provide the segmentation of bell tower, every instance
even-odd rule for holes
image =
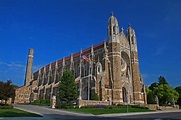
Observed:
[[[114,17],[113,12],[112,14],[108,21],[108,57],[110,61],[110,69],[112,81],[113,82],[111,88],[112,86],[112,103],[115,104],[119,104],[123,102],[122,100],[122,96],[121,73],[121,56],[120,47],[119,31],[119,27],[117,19]]]
[[[32,71],[33,59],[34,51],[31,47],[31,49],[29,49],[28,59],[27,62],[26,71],[24,85],[27,86],[28,86],[33,78],[33,69]]]
[[[127,38],[129,42],[130,46],[130,52],[131,64],[132,76],[133,92],[133,101],[136,105],[137,104],[143,103],[143,99],[142,96],[143,98],[142,91],[142,83],[143,85],[142,81],[139,68],[138,53],[137,46],[136,35],[134,30],[131,26],[130,24],[128,27],[128,29],[126,35]]]

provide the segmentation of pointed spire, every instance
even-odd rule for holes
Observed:
[[[80,54],[80,58],[82,54],[82,49],[81,47]]]
[[[114,16],[113,10],[111,13],[111,16]]]
[[[106,52],[107,50],[106,39],[104,42],[104,48]]]
[[[49,65],[49,70],[51,70],[51,62]]]
[[[71,64],[73,61],[73,54],[71,54]]]
[[[121,33],[124,33],[124,29],[125,28],[121,27]]]
[[[56,61],[55,68],[58,68],[58,61]]]
[[[94,48],[92,44],[91,49],[91,54],[94,55],[94,49],[92,48]]]
[[[65,66],[65,56],[63,59],[63,66]]]
[[[131,24],[129,22],[128,27],[131,27]]]

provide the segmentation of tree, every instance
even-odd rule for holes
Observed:
[[[0,100],[4,99],[4,82],[0,81]]]
[[[151,90],[147,87],[146,86],[147,99],[147,103],[150,104],[154,104],[155,103],[154,99],[154,95],[152,90]]]
[[[177,103],[178,104],[181,106],[181,86],[178,86],[174,89],[179,93],[179,97]]]
[[[65,71],[64,70],[63,75],[60,80],[59,89],[59,99],[61,103],[65,103],[67,104],[72,102],[70,101],[73,101],[77,99],[77,90],[74,78],[71,71]]]
[[[175,90],[171,87],[163,76],[160,76],[158,79],[158,83],[156,82],[152,83],[146,90],[147,90],[147,103],[151,104],[154,103],[155,103],[154,96],[157,96],[159,100],[159,104],[161,105],[171,103],[174,97],[174,100],[176,103],[179,97],[179,95],[176,90]],[[179,88],[176,89],[179,90]]]
[[[158,88],[158,84],[159,83],[156,82],[152,83],[149,87],[149,89],[153,91],[157,86]]]
[[[9,98],[14,98],[15,94],[15,90],[14,85],[13,86],[11,80],[7,80],[7,82],[0,82],[0,98],[1,100],[5,100],[5,105],[7,101]]]
[[[179,94],[176,92],[177,91],[172,88],[167,84],[160,84],[159,86],[154,89],[153,93],[158,96],[160,106],[161,105],[167,104],[171,102],[171,101],[173,97],[175,101],[177,101],[179,97]]]
[[[166,80],[163,76],[160,76],[158,79],[158,85],[164,84],[168,84]]]

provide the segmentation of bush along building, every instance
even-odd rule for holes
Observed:
[[[78,94],[79,92],[78,99],[80,101],[91,101],[91,97],[96,94],[97,94],[100,99],[100,102],[108,102],[112,104],[146,104],[146,98],[145,87],[140,73],[138,57],[137,43],[135,31],[129,24],[126,34],[122,28],[120,33],[118,21],[114,15],[112,14],[108,20],[108,29],[107,27],[108,35],[108,39],[101,43],[90,47],[86,49],[56,61],[45,66],[40,69],[34,73],[32,71],[33,56],[34,52],[33,49],[30,49],[28,57],[27,67],[25,81],[23,86],[18,88],[16,91],[15,103],[32,102],[37,99],[51,99],[52,97],[57,95],[60,77],[62,76],[64,70],[71,70],[74,76],[77,86]]]

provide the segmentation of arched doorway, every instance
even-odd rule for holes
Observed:
[[[123,101],[123,102],[127,102],[127,92],[125,87],[122,88]]]

